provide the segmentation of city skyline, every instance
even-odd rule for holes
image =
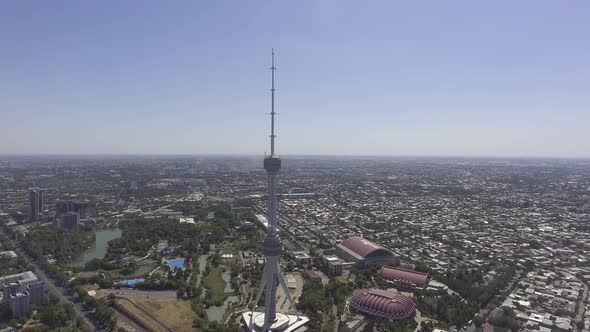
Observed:
[[[503,2],[455,5],[438,3],[423,6],[375,1],[360,8],[350,2],[293,3],[187,3],[164,7],[144,2],[85,4],[64,2],[62,7],[45,4],[10,3],[0,14],[5,51],[0,68],[5,78],[0,84],[0,154],[210,155],[263,155],[268,145],[267,131],[269,50],[275,46],[282,70],[277,72],[280,84],[279,147],[283,155],[521,157],[590,157],[590,138],[586,126],[590,119],[588,96],[590,61],[589,48],[582,43],[590,25],[584,17],[589,5],[580,1],[564,5],[547,1]]]

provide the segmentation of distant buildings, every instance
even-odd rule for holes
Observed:
[[[336,245],[336,255],[347,262],[353,262],[359,268],[368,268],[386,265],[392,265],[397,266],[400,262],[399,257],[391,251],[362,237],[354,236],[345,240],[340,244]]]
[[[74,227],[80,223],[80,217],[79,213],[75,212],[69,212],[63,215],[62,215],[57,219],[56,220],[56,224],[57,228],[62,229],[70,229]]]
[[[14,266],[16,265],[18,261],[18,257],[14,251],[4,251],[0,252],[0,268],[5,268],[9,267]]]
[[[379,289],[363,289],[356,292],[351,298],[349,305],[350,312],[359,313],[371,317],[385,319],[389,321],[395,321],[409,319],[414,317],[416,313],[416,307],[413,301],[409,298],[401,294]]]
[[[286,194],[279,194],[278,197],[280,199],[314,199],[319,197],[320,196],[316,193],[290,193]]]
[[[87,203],[85,202],[74,200],[58,200],[55,204],[55,215],[56,219],[71,212],[75,212],[79,214],[80,219],[86,219],[86,213]]]
[[[37,221],[43,217],[44,199],[42,190],[38,188],[31,188],[29,191],[29,221]]]
[[[554,271],[547,269],[538,268],[534,271],[528,272],[526,277],[520,279],[518,285],[504,301],[501,306],[514,310],[517,319],[529,329],[543,331],[570,331],[575,330],[575,317],[580,300],[584,298],[586,285],[575,275],[564,269]]]
[[[79,224],[81,219],[86,219],[86,211],[87,203],[75,200],[58,200],[55,204],[55,224],[57,228],[64,229],[69,229],[74,227]]]

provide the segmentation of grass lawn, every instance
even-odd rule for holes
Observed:
[[[119,305],[125,308],[127,312],[134,316],[150,328],[152,331],[163,332],[167,331],[166,328],[154,320],[132,304],[131,301],[118,299],[114,301]],[[141,309],[150,312],[144,308]],[[136,305],[141,306],[136,303]]]
[[[195,312],[191,308],[190,302],[173,299],[138,299],[133,301],[145,311],[156,317],[163,322],[174,331],[193,331],[192,325],[195,318],[197,317]]]
[[[225,296],[224,292],[226,284],[222,277],[222,271],[218,268],[212,268],[209,274],[205,277],[203,281],[206,288],[211,291],[213,296],[210,300],[211,303],[221,302],[224,300]]]
[[[238,253],[238,251],[236,248],[237,243],[233,241],[225,241],[227,242],[223,242],[221,246],[222,252],[222,254],[234,254],[234,255]]]

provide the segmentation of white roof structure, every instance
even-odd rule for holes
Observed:
[[[266,230],[267,228],[268,230],[268,220],[265,215],[259,214],[255,214],[256,218],[262,223]]]
[[[277,313],[277,319],[270,328],[271,331],[286,332],[293,332],[302,331],[306,328],[304,326],[310,319],[304,316],[288,315],[280,313]],[[249,332],[257,332],[261,331],[264,323],[264,312],[257,312],[247,311],[242,314],[242,319],[246,324],[246,326]],[[252,318],[253,325],[251,329],[248,325],[250,321],[251,317]]]
[[[184,223],[195,224],[194,218],[188,217],[181,217],[179,220],[180,223]]]
[[[26,284],[31,283],[38,280],[37,276],[31,271],[25,271],[27,272],[0,277],[0,284],[19,281],[23,284]]]

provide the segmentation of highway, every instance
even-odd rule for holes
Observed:
[[[72,305],[74,312],[79,320],[81,320],[89,331],[96,331],[97,329],[91,320],[87,319],[90,312],[84,312],[80,304],[74,303],[69,297],[64,294],[65,290],[61,287],[57,286],[54,280],[46,274],[32,258],[27,255],[23,249],[21,241],[14,239],[6,232],[4,228],[0,226],[0,235],[12,243],[15,247],[15,251],[22,257],[23,257],[27,264],[33,267],[32,271],[36,274],[35,275],[45,284],[47,291],[56,296],[60,303]]]

